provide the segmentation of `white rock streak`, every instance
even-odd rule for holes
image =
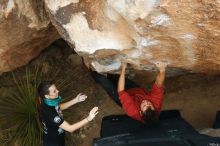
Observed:
[[[191,34],[185,34],[181,36],[180,37],[180,38],[186,41],[191,41],[197,38],[193,35]]]
[[[117,21],[120,16],[116,11],[114,11],[112,7],[108,7],[103,11],[105,11],[105,15],[110,19],[113,21]]]
[[[60,8],[64,7],[72,3],[77,3],[80,1],[78,0],[45,0],[45,2],[49,9],[54,13]]]
[[[15,0],[9,0],[7,4],[7,6],[5,10],[6,13],[10,13],[15,6],[14,1]]]
[[[153,46],[153,45],[157,45],[159,42],[160,41],[149,38],[145,38],[141,37],[140,40],[140,45],[144,47]]]
[[[127,54],[129,58],[139,58],[142,54],[141,50],[135,49],[137,50],[134,50]]]
[[[155,16],[151,18],[151,22],[153,26],[159,26],[164,25],[165,26],[169,24],[169,22],[171,19],[168,15],[164,14],[160,14],[162,15]]]
[[[72,15],[70,22],[70,23],[63,25],[63,26],[67,31],[72,41],[72,43],[75,43],[75,50],[78,52],[83,52],[91,54],[95,52],[96,50],[105,49],[111,49],[122,50],[125,48],[129,48],[126,46],[122,46],[121,39],[119,36],[120,35],[115,35],[114,31],[108,32],[101,32],[97,30],[91,30],[88,25],[88,23],[85,17],[82,13],[79,13]]]
[[[117,70],[120,68],[121,64],[120,62],[112,62],[112,64],[108,65],[102,65],[97,62],[98,61],[94,61],[91,63],[93,67],[94,67],[97,72],[107,72]]]
[[[9,0],[6,8],[5,11],[10,12],[15,6],[14,1],[13,0]]]
[[[129,20],[133,21],[139,18],[143,19],[144,18],[145,18],[154,7],[157,4],[158,0],[107,0],[108,4],[109,5],[111,6],[126,19],[129,21]]]

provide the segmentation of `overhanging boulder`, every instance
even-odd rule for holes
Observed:
[[[64,0],[60,1],[48,0],[44,0],[51,19],[54,25],[65,40],[74,48],[77,53],[87,59],[91,60],[90,64],[99,72],[108,72],[118,70],[120,66],[121,61],[130,63],[134,68],[144,70],[152,70],[153,63],[157,61],[164,61],[168,62],[170,67],[188,70],[195,72],[216,73],[220,73],[220,28],[220,3],[218,0],[186,1],[176,0],[178,1],[166,0],[90,0]]]

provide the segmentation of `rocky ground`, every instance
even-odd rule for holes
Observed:
[[[90,109],[95,106],[99,106],[100,111],[96,119],[83,128],[74,132],[71,134],[67,134],[68,144],[70,146],[90,146],[93,139],[99,137],[101,121],[102,117],[112,114],[124,114],[124,111],[120,108],[112,101],[101,87],[94,82],[89,73],[89,70],[83,65],[82,60],[64,41],[57,41],[43,52],[35,59],[26,66],[30,67],[37,66],[43,66],[43,74],[51,74],[50,77],[54,77],[55,80],[68,78],[69,82],[71,83],[65,91],[60,91],[60,94],[67,100],[75,96],[81,92],[87,95],[88,99],[84,102],[74,106],[66,112],[64,114],[66,120],[71,123],[74,123],[87,116]],[[184,74],[184,75],[167,78],[165,84],[166,90],[163,109],[179,109],[184,118],[197,129],[201,129],[211,127],[215,117],[216,111],[219,110],[220,104],[219,100],[220,96],[220,75],[191,74]],[[131,78],[143,87],[149,88],[149,84],[152,83],[156,73],[152,73],[140,71],[131,72],[129,73],[132,74]],[[0,97],[4,97],[11,82],[9,73],[5,73],[1,75],[0,81]],[[23,67],[18,69],[22,73],[26,69]],[[3,82],[6,80],[7,78],[7,82]]]

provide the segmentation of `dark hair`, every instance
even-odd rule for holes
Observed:
[[[144,122],[149,125],[152,126],[156,125],[158,121],[158,113],[154,110],[153,110],[150,108],[147,109],[147,110],[143,112],[144,111],[141,111],[141,115]]]
[[[44,81],[40,83],[38,87],[38,98],[39,96],[42,100],[46,94],[49,94],[49,89],[54,83],[51,81]]]
[[[44,81],[40,83],[38,87],[37,92],[38,95],[36,100],[38,113],[39,120],[42,121],[41,110],[41,104],[43,100],[44,97],[45,99],[45,95],[48,94],[49,94],[49,88],[54,84],[53,81]]]

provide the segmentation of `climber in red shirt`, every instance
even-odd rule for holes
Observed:
[[[160,62],[155,63],[155,64],[159,71],[154,84],[149,92],[144,89],[140,87],[132,81],[126,78],[125,77],[126,64],[123,64],[122,67],[120,76],[116,75],[108,74],[105,76],[94,71],[90,72],[95,81],[101,85],[106,91],[111,98],[120,106],[122,106],[125,111],[127,115],[134,119],[145,123],[152,124],[156,123],[158,119],[160,113],[163,100],[164,91],[163,82],[164,84],[165,75],[165,71],[167,64],[168,63]]]
[[[164,93],[164,89],[163,85],[165,77],[165,69],[167,65],[166,63],[162,62],[158,62],[154,64],[158,67],[159,71],[158,76],[157,74],[156,80],[150,92],[149,92],[142,88],[138,87],[125,90],[125,76],[126,64],[122,65],[121,73],[118,82],[118,87],[117,89],[119,97],[121,103],[123,108],[129,116],[136,120],[142,121],[143,122],[154,123],[156,122],[158,118],[160,113],[163,100]]]

